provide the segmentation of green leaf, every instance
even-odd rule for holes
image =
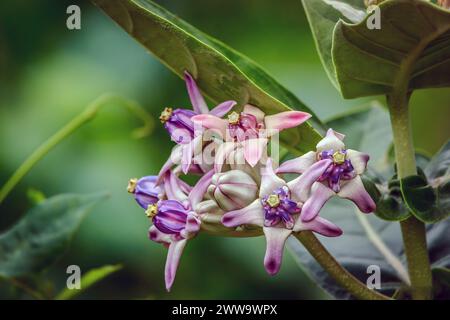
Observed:
[[[66,288],[58,294],[55,298],[57,300],[68,300],[72,299],[80,294],[86,290],[93,285],[107,277],[112,274],[122,269],[122,265],[107,265],[102,267],[101,267],[90,270],[84,275],[81,277],[80,284],[81,289],[72,289]]]
[[[70,194],[54,196],[42,202],[28,211],[22,219],[14,226],[6,232],[0,235],[0,276],[5,277],[18,277],[39,272],[49,266],[65,252],[81,222],[94,205],[106,198],[106,194],[102,193],[93,195],[76,195]]]
[[[402,86],[408,84],[408,90],[426,88],[450,86],[450,11],[442,8],[423,0],[395,0],[382,2],[379,6],[381,14],[381,29],[368,29],[367,20],[373,18],[368,14],[364,20],[356,24],[345,18],[342,12],[323,1],[313,0],[303,0],[318,48],[325,68],[335,84],[345,98],[349,98],[390,93],[394,86]],[[346,0],[342,2],[355,6],[355,0]],[[324,32],[331,32],[324,37]]]
[[[425,171],[418,175],[407,177],[401,181],[401,188],[404,200],[413,214],[419,219],[424,222],[433,223],[444,219],[450,215],[450,140],[441,149],[429,162],[425,168]]]
[[[91,0],[132,36],[151,52],[164,64],[176,74],[182,77],[185,70],[189,71],[195,78],[201,90],[215,103],[232,99],[237,101],[240,106],[249,103],[258,106],[266,113],[271,114],[288,110],[292,108],[314,114],[311,110],[251,60],[195,28],[149,0]],[[320,121],[314,116],[310,121],[294,129],[288,130],[282,133],[280,139],[286,145],[302,153],[306,152],[314,148],[322,136],[310,125],[312,124],[318,129],[323,129]]]

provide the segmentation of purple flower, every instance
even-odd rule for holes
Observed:
[[[275,174],[272,167],[272,162],[269,158],[265,166],[261,170],[261,184],[258,198],[245,208],[229,212],[224,215],[221,222],[227,227],[237,227],[243,225],[252,225],[262,227],[265,235],[267,244],[264,262],[265,267],[268,273],[272,275],[276,274],[280,269],[284,247],[286,240],[292,232],[297,232],[309,230],[319,233],[326,236],[334,237],[342,234],[342,230],[330,222],[320,217],[317,217],[308,222],[303,222],[299,217],[303,204],[307,201],[310,194],[311,185],[318,179],[323,172],[330,164],[332,160],[326,159],[319,161],[313,165],[299,177],[289,182],[286,182]]]
[[[171,136],[171,139],[178,144],[173,150],[171,156],[163,166],[159,174],[160,179],[157,181],[161,182],[166,172],[176,165],[181,164],[181,169],[185,174],[189,171],[204,173],[210,170],[209,166],[206,170],[200,165],[193,164],[193,159],[200,155],[194,153],[195,151],[202,150],[202,138],[201,134],[196,133],[192,119],[194,115],[207,114],[218,117],[222,117],[230,111],[237,103],[231,100],[220,103],[210,111],[192,76],[185,70],[185,80],[188,93],[194,110],[165,108],[161,114],[160,119]]]
[[[198,203],[202,200],[207,188],[210,183],[213,171],[211,171],[203,176],[192,189],[188,190],[182,181],[177,178],[170,170],[165,174],[164,183],[164,187],[167,200],[161,200],[154,204],[150,205],[146,211],[147,216],[152,219],[153,225],[149,230],[149,238],[154,241],[163,244],[168,247],[168,252],[165,269],[165,277],[166,289],[169,291],[174,281],[178,265],[183,251],[188,239],[192,238],[199,232],[201,223],[199,215],[194,210]]]
[[[302,173],[319,161],[329,160],[330,164],[323,170],[317,180],[312,186],[311,191],[311,195],[304,205],[302,211],[301,217],[302,221],[307,222],[315,219],[323,205],[334,195],[351,200],[355,203],[362,212],[367,213],[373,212],[376,207],[375,203],[365,189],[360,176],[366,169],[369,155],[351,149],[347,149],[343,143],[344,135],[329,129],[325,137],[316,146],[317,152],[311,151],[298,158],[290,160],[284,163],[278,168],[277,173]]]
[[[146,176],[139,179],[134,178],[129,180],[127,190],[129,193],[133,193],[136,201],[142,208],[147,209],[149,205],[156,203],[160,198],[162,196],[163,192],[162,188],[156,185],[157,176]]]
[[[198,123],[205,128],[213,130],[220,134],[226,142],[222,144],[217,152],[215,170],[219,173],[223,163],[230,153],[237,148],[242,147],[244,151],[244,156],[249,165],[253,167],[259,162],[264,152],[268,142],[268,138],[279,131],[297,126],[306,121],[312,116],[308,113],[297,111],[287,111],[272,115],[266,115],[257,107],[247,104],[241,113],[233,112],[229,114],[227,120],[223,119],[214,115],[208,114],[197,115],[192,118],[194,123]]]

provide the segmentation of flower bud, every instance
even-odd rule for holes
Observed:
[[[190,142],[194,136],[194,125],[191,120],[192,116],[196,115],[195,111],[184,109],[178,109],[172,110],[172,108],[165,108],[161,114],[160,119],[164,126],[171,136],[173,141],[179,144],[185,144]]]
[[[162,189],[156,185],[157,176],[147,176],[139,179],[133,178],[135,179],[130,179],[128,185],[127,190],[129,193],[133,193],[136,201],[142,208],[147,209],[149,205],[156,203],[159,199],[159,197],[162,193]]]
[[[216,173],[212,178],[211,184],[208,188],[208,193],[210,197],[214,199],[221,208],[226,211],[230,211],[242,208],[254,201],[257,197],[258,186],[254,180],[245,172],[238,170],[233,170],[221,173]]]

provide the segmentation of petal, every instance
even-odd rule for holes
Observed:
[[[170,291],[175,278],[181,255],[188,240],[184,239],[179,241],[175,241],[170,244],[167,256],[165,268],[165,279],[166,287],[167,291]]]
[[[207,189],[211,182],[211,179],[214,174],[214,170],[210,170],[210,171],[201,177],[193,188],[189,194],[189,199],[191,204],[191,208],[195,208],[198,203],[202,200],[207,190]]]
[[[244,150],[244,156],[246,160],[250,165],[252,167],[253,167],[258,163],[267,147],[268,139],[264,138],[259,138],[257,139],[249,139],[242,142]]]
[[[362,212],[366,213],[370,213],[376,210],[376,205],[373,200],[370,196],[365,189],[360,176],[356,176],[354,179],[350,180],[342,186],[338,196],[344,198],[348,199],[354,202]]]
[[[335,136],[340,140],[343,141],[345,137],[345,135],[334,130],[330,128],[330,129],[327,130],[327,135],[330,131],[330,135],[331,133]]]
[[[226,131],[228,126],[228,122],[225,120],[213,115],[209,114],[200,114],[193,117],[192,118],[193,122],[198,124],[207,129],[213,130],[221,135],[221,139],[226,137]]]
[[[286,173],[302,173],[315,163],[317,160],[316,152],[312,151],[311,151],[299,157],[286,161],[280,165],[280,167],[275,171],[279,174]]]
[[[302,208],[301,214],[301,218],[302,222],[307,222],[312,220],[316,218],[324,204],[335,194],[330,188],[319,182],[315,182],[311,189],[311,195],[304,204]]]
[[[225,164],[226,161],[229,155],[234,149],[236,147],[236,143],[232,142],[227,142],[220,144],[218,148],[217,147],[217,152],[215,156],[214,163],[214,168],[215,172],[221,172],[223,164]]]
[[[264,119],[265,114],[263,111],[256,107],[252,105],[248,104],[247,103],[244,107],[242,112],[248,114],[254,115],[258,123],[262,123]]]
[[[264,216],[263,209],[261,204],[260,199],[256,199],[256,200],[246,207],[238,210],[228,212],[223,216],[222,220],[222,224],[227,227],[235,227],[246,224],[260,226],[264,226]]]
[[[355,150],[349,149],[347,149],[347,157],[351,162],[356,173],[357,174],[361,174],[365,172],[367,165],[368,160],[369,162],[370,157],[369,155]]]
[[[196,83],[191,75],[186,71],[184,73],[185,77],[185,81],[187,89],[193,108],[194,111],[200,114],[208,113],[209,111],[208,107],[205,101],[198,88]]]
[[[184,204],[187,202],[188,198],[187,194],[183,192],[184,188],[180,183],[180,180],[176,178],[175,174],[170,171],[168,171],[164,179],[164,185],[166,194],[168,199],[171,200],[175,200],[179,201]]]
[[[295,225],[293,230],[297,232],[298,231],[304,231],[308,230],[313,231],[325,236],[330,237],[336,237],[342,235],[343,231],[337,226],[329,221],[321,217],[317,217],[309,222],[302,222],[301,219],[298,219]]]
[[[274,190],[283,186],[286,185],[286,182],[275,174],[275,173],[272,166],[272,160],[269,158],[267,161],[265,166],[261,168],[261,183],[259,196],[262,197],[271,194]]]
[[[319,161],[315,163],[301,175],[287,184],[292,193],[294,199],[298,201],[305,202],[308,198],[311,192],[311,187],[327,169],[332,163],[332,161],[328,159],[324,159]]]
[[[236,101],[230,100],[231,101],[226,101],[221,103],[212,109],[209,113],[210,114],[218,117],[222,117],[230,111],[237,103]]]
[[[264,227],[263,230],[265,235],[266,241],[266,252],[264,260],[264,265],[267,272],[271,275],[275,275],[280,270],[282,260],[285,243],[287,239],[292,232],[292,230],[287,229],[283,228],[273,227]]]
[[[345,145],[342,141],[341,139],[343,135],[339,134],[337,135],[334,133],[336,132],[331,129],[329,129],[326,135],[316,146],[318,152],[333,150],[335,151],[345,149]]]
[[[187,217],[185,229],[180,233],[183,238],[189,239],[196,235],[200,230],[201,221],[198,215],[194,212],[190,212]]]
[[[188,173],[192,163],[195,154],[201,153],[202,143],[203,138],[202,135],[199,135],[196,137],[191,141],[187,144],[182,145],[182,158],[181,165],[183,173],[186,174]]]
[[[159,230],[158,230],[154,225],[149,228],[149,239],[155,242],[165,244],[170,244],[172,241],[170,235],[164,233]]]
[[[270,130],[274,130],[279,131],[289,128],[295,127],[308,120],[312,116],[308,113],[299,111],[284,111],[286,112],[281,112],[277,114],[266,116],[264,119],[265,124],[265,128],[270,131]]]

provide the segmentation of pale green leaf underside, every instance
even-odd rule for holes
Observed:
[[[106,194],[84,195],[76,195],[68,194],[55,196],[42,202],[27,212],[25,216],[14,226],[6,232],[0,235],[0,277],[18,277],[39,272],[48,267],[65,252],[73,236],[81,222],[94,205],[105,198]]]
[[[156,4],[148,0],[94,0],[92,1],[104,11],[132,36],[150,51],[168,67],[180,77],[186,69],[193,75],[202,91],[214,102],[219,102],[227,100],[236,100],[241,106],[247,103],[254,104],[267,113],[271,114],[292,108],[314,114],[306,106],[252,61],[220,42],[206,35]],[[314,148],[321,137],[311,124],[320,130],[322,126],[319,120],[314,116],[311,121],[281,135],[281,140],[285,143],[303,153]]]
[[[420,0],[387,0],[380,5],[381,15],[381,29],[375,29],[371,30],[367,28],[367,18],[358,24],[352,24],[342,19],[342,15],[332,7],[327,5],[320,0],[304,0],[314,35],[318,42],[318,49],[322,57],[325,68],[345,98],[353,98],[365,96],[390,93],[394,85],[400,82],[409,82],[409,90],[425,88],[450,86],[450,12],[428,2]],[[332,35],[322,39],[320,32],[329,32],[333,29]],[[354,0],[348,0],[343,2],[350,3]]]

